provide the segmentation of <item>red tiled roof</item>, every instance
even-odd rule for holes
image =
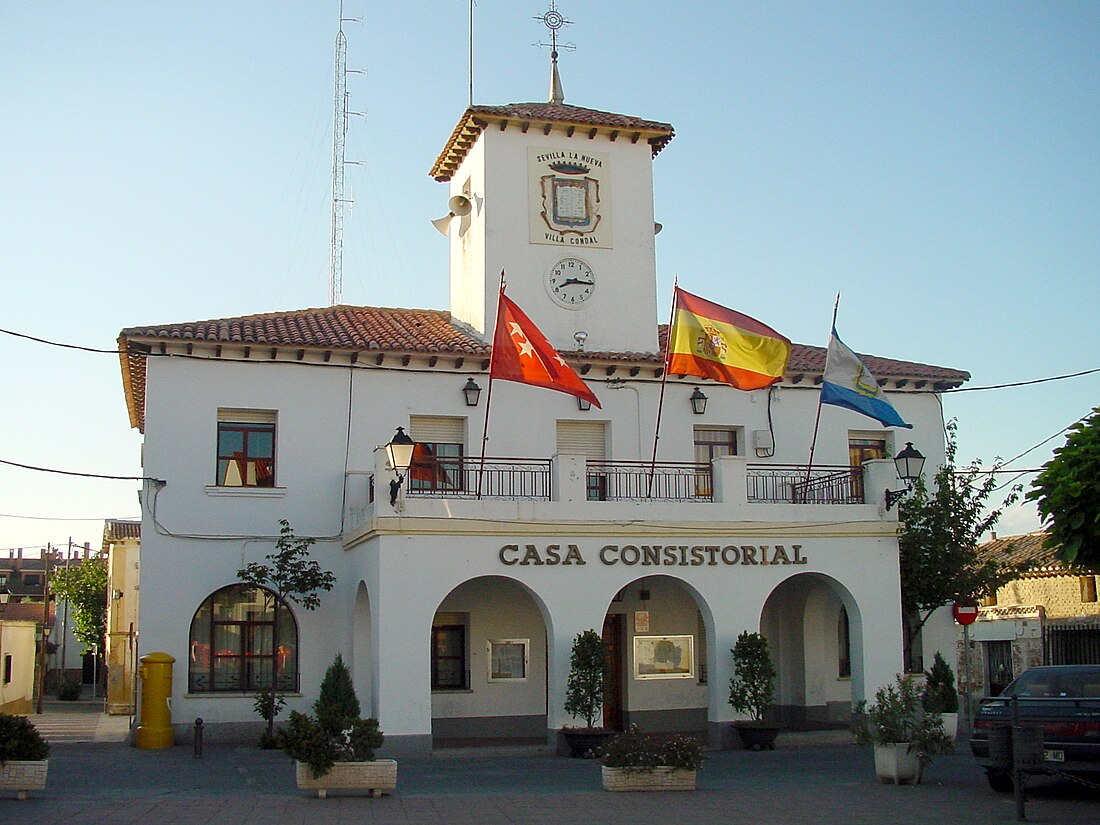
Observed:
[[[925,380],[937,384],[939,389],[958,386],[970,379],[970,373],[961,370],[864,354],[858,354],[876,379],[902,379]],[[787,378],[803,375],[819,375],[824,372],[827,350],[823,347],[793,343],[786,373]],[[662,351],[667,341],[668,325],[662,324],[659,328],[659,343]]]
[[[32,621],[40,624],[43,619],[43,604],[39,602],[21,602],[17,603],[13,601],[0,608],[0,618],[9,621]],[[56,612],[56,604],[52,602],[49,606],[49,624],[53,624]]]
[[[1057,557],[1055,550],[1044,546],[1048,535],[1046,531],[1037,531],[1026,534],[995,538],[978,546],[977,552],[980,557],[995,556],[1001,561],[1028,571],[1028,575],[1072,575],[1072,571],[1068,570]]]
[[[350,350],[354,351],[371,350],[489,354],[488,345],[453,323],[448,312],[429,310],[342,306],[337,306],[186,323],[124,329],[120,336],[126,338],[149,338],[172,341],[195,341]]]
[[[201,343],[265,348],[253,358],[269,357],[269,350],[286,349],[350,353],[447,355],[488,359],[492,348],[468,328],[452,319],[448,311],[359,307],[345,305],[186,323],[126,328],[118,338],[124,388],[132,426],[143,430],[146,358],[157,344]],[[969,372],[874,356],[862,356],[879,380],[912,381],[917,388],[922,380],[931,383],[936,390],[957,386],[969,379]],[[826,349],[795,343],[785,379],[795,383],[824,371]],[[581,360],[652,365],[658,369],[662,362],[662,352],[578,352],[562,351],[574,362]],[[667,324],[658,327],[659,348],[663,349],[667,334]]]
[[[868,368],[877,379],[908,377],[912,379],[922,379],[957,386],[970,379],[968,372],[951,368],[929,365],[865,354],[858,354]],[[820,373],[824,371],[827,350],[823,347],[799,344],[793,344],[792,351],[787,370],[788,374],[803,372],[810,373]]]
[[[437,181],[448,181],[487,125],[493,122],[504,128],[512,122],[524,129],[535,128],[548,132],[555,126],[583,130],[585,136],[591,136],[601,130],[614,138],[635,141],[644,139],[649,143],[654,157],[674,138],[674,130],[671,124],[564,104],[544,103],[516,103],[504,105],[478,105],[469,107],[461,118],[429,173]]]
[[[140,539],[141,535],[141,522],[128,520],[105,520],[104,525],[104,532],[103,539],[104,543],[126,539]]]

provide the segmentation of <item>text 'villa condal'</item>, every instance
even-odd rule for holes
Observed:
[[[782,545],[605,545],[597,553],[600,562],[605,565],[673,566],[807,564],[807,559],[802,554],[803,545],[792,544],[789,551]],[[510,565],[584,565],[588,563],[578,546],[574,544],[563,545],[553,544],[544,546],[508,544],[501,547],[498,553],[501,564]]]

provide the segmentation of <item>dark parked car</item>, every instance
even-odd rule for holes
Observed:
[[[983,698],[975,712],[970,747],[979,764],[985,768],[990,786],[996,791],[1011,791],[1013,787],[1011,772],[990,758],[990,731],[996,727],[1012,724],[1012,697],[1018,697],[1019,724],[1041,726],[1043,733],[1043,767],[1031,769],[1035,772],[1060,772],[1070,774],[1100,773],[1100,665],[1062,665],[1030,668],[1010,683],[999,696]]]

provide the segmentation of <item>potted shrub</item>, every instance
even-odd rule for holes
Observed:
[[[779,726],[765,719],[773,704],[776,673],[772,662],[767,641],[760,633],[745,631],[740,634],[732,650],[734,673],[730,680],[729,704],[739,713],[748,715],[748,720],[738,720],[733,723],[745,748],[755,750],[774,749],[774,743],[779,731]]]
[[[592,628],[577,635],[573,642],[564,708],[574,719],[584,719],[585,727],[564,726],[561,732],[569,748],[570,754],[575,757],[592,756],[602,743],[615,733],[594,724],[603,714],[605,683],[610,670],[607,648],[601,636]]]
[[[876,774],[880,782],[898,784],[919,784],[924,767],[930,763],[935,755],[952,751],[952,744],[945,732],[940,714],[926,712],[922,703],[921,691],[913,677],[898,674],[896,683],[877,689],[874,704],[868,705],[865,700],[857,704],[852,731],[857,744],[874,746]]]
[[[26,717],[0,713],[0,790],[15,790],[19,800],[26,799],[28,791],[44,789],[47,780],[49,745],[35,727]]]
[[[936,652],[931,669],[925,672],[925,684],[921,702],[926,712],[941,714],[945,731],[949,738],[954,741],[957,735],[959,699],[955,684],[954,673],[940,653]]]
[[[397,763],[391,759],[375,759],[375,751],[382,745],[384,737],[375,718],[359,718],[360,707],[348,671],[338,654],[324,677],[319,697],[314,705],[315,717],[292,710],[287,725],[281,736],[284,751],[296,761],[296,782],[301,790],[316,790],[318,798],[325,798],[329,789],[352,790],[366,790],[376,797],[381,795],[382,790],[396,787]]]
[[[693,737],[681,735],[659,736],[642,733],[635,724],[626,731],[612,738],[598,751],[602,764],[602,782],[605,790],[616,791],[694,790],[696,786],[696,773],[704,760],[701,743]]]

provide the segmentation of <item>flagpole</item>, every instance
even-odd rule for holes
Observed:
[[[477,499],[481,500],[482,485],[489,418],[493,385],[493,361],[497,355],[496,347],[492,346],[490,357],[490,362],[485,414],[477,483]],[[505,283],[505,270],[501,269],[496,318],[494,318],[494,342],[495,340],[495,330],[498,323],[501,305],[500,298],[504,295]]]
[[[666,343],[663,355],[662,381],[660,391],[650,469],[647,482],[647,498],[651,497],[654,478],[660,427],[663,409],[663,403],[667,381],[668,369],[668,355],[671,338],[676,302],[676,291],[678,287],[678,277],[674,277],[674,290],[672,304],[670,311],[668,330],[666,336]]]
[[[811,475],[822,406],[821,397],[819,392],[819,402],[817,408],[806,477],[806,484],[809,484]],[[830,331],[830,343],[835,330],[836,320],[838,312],[840,293],[839,291],[835,300],[831,326]],[[828,350],[826,350],[826,367],[828,362]]]

